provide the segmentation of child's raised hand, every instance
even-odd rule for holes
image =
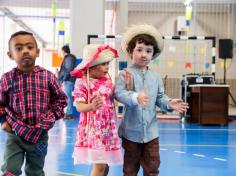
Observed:
[[[168,104],[169,108],[170,108],[177,111],[181,113],[186,112],[188,108],[189,108],[188,103],[187,103],[180,99],[172,99],[172,100],[168,102]]]
[[[149,100],[149,98],[144,91],[140,91],[139,93],[138,91],[137,99],[140,105],[144,108],[145,108]]]
[[[129,91],[133,89],[132,86],[132,74],[127,70],[124,71],[125,84],[127,91]]]

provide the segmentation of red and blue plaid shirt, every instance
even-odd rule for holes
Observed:
[[[60,84],[56,77],[49,71],[39,66],[35,66],[34,70],[29,73],[23,73],[19,71],[15,68],[8,72],[3,75],[0,81],[0,120],[5,118],[8,123],[12,129],[16,134],[20,136],[27,141],[34,143],[36,143],[43,131],[46,131],[53,127],[56,120],[63,118],[64,114],[64,109],[67,104],[67,98],[65,94],[62,89]]]

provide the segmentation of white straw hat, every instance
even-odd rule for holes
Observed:
[[[130,41],[136,36],[142,34],[150,35],[151,36],[156,40],[158,47],[160,51],[160,52],[155,55],[156,58],[163,50],[164,46],[164,41],[161,34],[158,31],[154,26],[146,24],[141,24],[139,25],[133,25],[127,29],[127,30],[123,35],[121,41],[121,47],[124,52],[127,52],[127,48]]]
[[[86,45],[83,50],[83,59],[81,63],[71,72],[71,76],[74,76],[81,77],[83,71],[86,71],[90,67],[104,63],[109,62],[115,58],[119,57],[118,56],[118,53],[116,49],[113,48],[108,45],[96,44],[88,44],[90,45]]]

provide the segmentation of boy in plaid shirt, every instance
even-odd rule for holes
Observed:
[[[7,132],[7,138],[4,156],[4,163],[1,168],[4,176],[16,176],[21,175],[21,168],[24,162],[24,158],[26,159],[25,166],[25,175],[30,176],[45,176],[43,169],[47,152],[48,138],[48,130],[52,128],[56,120],[63,118],[64,114],[64,108],[67,104],[67,98],[63,91],[59,82],[53,73],[39,66],[35,66],[35,61],[39,54],[39,49],[33,34],[25,31],[19,31],[12,35],[9,41],[9,47],[8,56],[17,63],[17,67],[6,73],[2,77],[0,81],[0,121],[2,125],[2,129]]]

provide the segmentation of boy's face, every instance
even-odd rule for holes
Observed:
[[[136,42],[136,45],[134,49],[133,48],[133,53],[131,53],[132,63],[134,65],[143,70],[144,68],[145,70],[147,66],[150,62],[153,56],[154,50],[153,46],[151,45],[145,45],[144,43],[140,43]]]
[[[17,63],[17,66],[19,70],[25,72],[32,71],[34,68],[36,59],[39,55],[40,50],[37,47],[36,42],[33,36],[29,35],[18,35],[14,37],[13,37],[10,42],[9,45],[9,49],[8,53],[7,53],[9,57]]]

